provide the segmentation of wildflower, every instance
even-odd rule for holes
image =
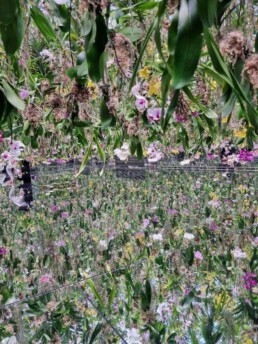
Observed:
[[[51,208],[51,209],[53,212],[57,212],[59,209],[60,208],[56,205],[52,205]]]
[[[171,318],[172,313],[171,311],[171,307],[169,303],[165,302],[159,305],[157,311],[157,320],[163,322],[161,323],[167,324],[168,322]]]
[[[154,223],[158,223],[159,221],[159,217],[156,215],[154,215],[152,219],[152,220]]]
[[[66,246],[66,242],[63,240],[58,240],[60,241],[56,242],[56,246],[61,247],[65,247]]]
[[[168,209],[167,211],[169,215],[177,215],[180,213],[175,209]]]
[[[141,111],[145,111],[143,110],[147,109],[148,105],[148,102],[146,98],[141,96],[136,97],[139,98],[135,101],[135,105],[137,109],[137,110]]]
[[[239,153],[239,157],[238,155],[239,161],[253,161],[254,159],[254,155],[252,151],[248,151],[244,149],[241,149]]]
[[[55,3],[59,5],[67,4],[69,1],[70,0],[54,0]]]
[[[10,153],[6,151],[2,153],[1,156],[5,161],[9,160],[11,157]]]
[[[69,217],[70,216],[68,212],[62,212],[61,215],[62,219],[63,217],[64,219]]]
[[[234,258],[239,259],[246,258],[247,256],[247,254],[240,249],[238,248],[237,248],[234,250],[230,252],[233,254]]]
[[[155,121],[159,121],[161,118],[162,109],[160,108],[151,108],[153,109],[148,109],[147,112],[147,116],[150,122],[150,123],[154,123]]]
[[[146,218],[146,219],[143,220],[143,225],[142,226],[143,228],[147,228],[149,226],[150,222],[150,220]]]
[[[42,275],[39,280],[41,283],[50,283],[51,279],[50,275],[48,274],[44,274],[46,275]]]
[[[140,88],[141,88],[139,83],[134,86],[133,87],[131,91],[131,92],[135,97],[140,96],[140,92],[139,94]]]
[[[120,149],[116,149],[115,148],[114,153],[120,160],[124,161],[129,159],[128,158],[130,155],[129,145],[128,143],[124,143]]]
[[[127,343],[130,344],[140,344],[142,343],[142,339],[138,329],[132,328],[133,329],[128,329],[127,332]]]
[[[193,240],[194,239],[194,235],[190,233],[188,233],[186,232],[183,237],[185,239],[189,240]]]
[[[247,133],[247,128],[241,128],[237,130],[234,130],[234,136],[237,138],[245,138]]]
[[[151,237],[153,241],[163,241],[163,237],[162,234],[158,233],[160,234],[152,234]]]
[[[196,259],[201,261],[202,259],[203,261],[203,256],[201,252],[200,251],[196,251],[195,253],[194,251],[194,256]]]
[[[29,94],[27,90],[23,89],[22,89],[20,93],[20,98],[24,100],[25,99],[29,96]]]
[[[229,61],[234,64],[235,64],[238,58],[240,58],[244,60],[246,56],[245,53],[246,51],[251,50],[250,44],[247,39],[241,32],[237,31],[232,31],[221,41],[220,48],[222,55],[226,56]]]
[[[0,256],[3,256],[7,254],[7,249],[3,248],[5,247],[0,247]]]
[[[249,58],[247,59],[243,73],[247,73],[249,77],[250,81],[250,82],[253,86],[254,89],[258,89],[258,54],[254,54]]]
[[[200,114],[196,111],[192,112],[192,114],[193,117],[198,117],[199,115]]]
[[[161,82],[159,80],[155,79],[154,79],[149,82],[149,87],[148,94],[151,95],[159,95],[161,91]]]
[[[253,286],[254,287],[257,283],[256,278],[256,274],[253,272],[246,272],[243,278],[245,283],[245,287],[247,290],[251,290]]]
[[[149,68],[147,66],[143,67],[140,71],[139,69],[139,75],[140,77],[148,80],[149,78]]]

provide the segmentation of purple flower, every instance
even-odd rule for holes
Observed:
[[[167,210],[169,215],[177,215],[179,212],[177,210],[173,209],[169,209]]]
[[[66,242],[63,240],[58,240],[60,241],[56,242],[56,246],[63,247],[67,246],[66,245]]]
[[[247,290],[251,290],[251,288],[257,284],[256,278],[256,274],[252,272],[246,272],[243,278],[245,283],[245,287]]]
[[[154,223],[158,223],[159,221],[159,219],[157,215],[154,215],[152,219],[152,220]]]
[[[5,247],[0,247],[0,256],[3,256],[7,254],[7,249],[3,248]]]
[[[62,212],[61,215],[62,218],[68,218],[70,216],[68,212]]]
[[[200,251],[196,251],[195,253],[194,251],[194,257],[198,260],[203,260],[203,256],[201,252]]]
[[[54,213],[55,212],[59,210],[59,207],[56,205],[52,205],[51,209]]]
[[[244,149],[241,149],[239,153],[238,159],[241,161],[253,161],[254,159],[254,155],[253,151],[248,151]]]
[[[145,219],[144,218],[143,223],[142,227],[144,228],[147,228],[148,227],[150,223],[149,219]]]
[[[143,111],[148,107],[148,103],[147,99],[141,96],[136,97],[139,98],[135,101],[135,105],[137,109],[137,110],[142,111]]]
[[[24,100],[25,99],[29,96],[29,94],[27,90],[23,89],[22,89],[20,93],[20,98]]]
[[[207,159],[210,160],[214,160],[215,159],[215,155],[211,153],[207,153]]]
[[[199,115],[200,114],[196,111],[195,110],[192,114],[193,117],[198,117]]]

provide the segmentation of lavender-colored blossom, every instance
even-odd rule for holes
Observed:
[[[20,98],[24,100],[24,99],[28,98],[29,94],[29,93],[26,89],[22,89],[20,93]]]
[[[147,228],[149,226],[150,222],[150,220],[146,218],[146,219],[143,220],[143,225],[142,226],[143,228]]]
[[[194,253],[194,257],[198,260],[203,260],[203,256],[201,252],[199,251],[195,251]]]
[[[69,217],[70,216],[68,212],[62,212],[61,215],[61,217],[65,219]]]

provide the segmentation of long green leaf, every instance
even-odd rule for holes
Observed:
[[[129,91],[131,90],[134,84],[135,80],[138,70],[140,64],[144,53],[148,43],[155,28],[157,21],[157,17],[156,17],[150,26],[148,31],[145,37],[145,39],[142,45],[141,51],[139,56],[134,67],[134,68],[132,76],[129,87]]]
[[[104,303],[99,294],[95,286],[94,282],[90,279],[88,279],[87,282],[89,285],[92,291],[92,292],[96,298],[103,309],[105,308],[105,307]]]
[[[33,19],[36,25],[43,36],[46,40],[47,42],[52,41],[58,43],[59,41],[54,30],[50,21],[49,20],[42,12],[38,7],[34,6],[32,6],[31,11],[31,16]]]
[[[19,7],[19,3],[18,0],[0,0],[0,24],[8,25],[13,21],[14,21],[18,12]]]
[[[79,171],[76,175],[76,178],[82,173],[86,166],[88,161],[91,154],[93,142],[93,139],[92,139],[87,151],[85,156],[80,167]]]
[[[210,1],[204,0],[197,0],[198,6],[198,12],[203,24],[209,27],[213,24],[217,14],[217,10],[218,0],[208,0]]]
[[[8,55],[13,55],[20,47],[22,43],[24,35],[24,26],[23,17],[20,8],[18,8],[18,12],[16,16],[12,22],[10,24],[6,25],[1,24],[0,27],[1,36],[5,50]]]
[[[4,80],[2,80],[2,87],[3,92],[10,104],[11,104],[16,108],[20,110],[24,110],[25,108],[25,104],[23,100],[18,97],[18,96],[10,85]]]
[[[188,87],[184,87],[183,90],[188,97],[193,103],[197,105],[200,110],[204,113],[207,118],[213,119],[218,118],[218,115],[212,110],[208,108],[199,102],[198,100],[192,93]]]
[[[202,45],[202,34],[203,26],[198,14],[197,4],[197,0],[182,0],[180,6],[179,13],[178,32],[175,50],[174,62],[173,71],[173,78],[172,87],[175,89],[179,89],[187,85],[193,76],[198,64],[201,53]]]

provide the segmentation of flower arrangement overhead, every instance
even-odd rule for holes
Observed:
[[[186,153],[207,153],[213,143],[219,148],[225,139],[240,149],[251,151],[257,139],[258,129],[257,91],[258,87],[258,62],[257,1],[213,0],[154,0],[150,1],[132,0],[24,0],[0,0],[0,68],[0,125],[5,137],[11,137],[22,142],[33,150],[38,149],[42,158],[51,155],[51,149],[58,150],[71,157],[84,150],[83,170],[94,147],[103,160],[125,144],[129,145],[130,154],[141,158],[151,150],[150,145],[162,144],[177,150],[181,145]]]

